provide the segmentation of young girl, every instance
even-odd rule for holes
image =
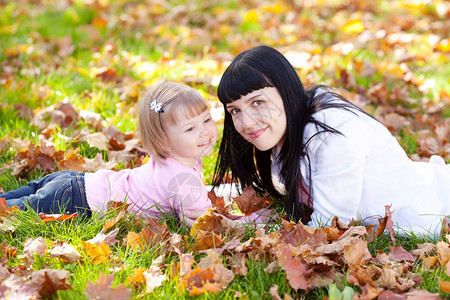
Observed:
[[[149,162],[137,168],[115,171],[103,169],[93,173],[86,173],[67,171],[57,172],[31,182],[27,186],[2,194],[0,198],[5,198],[8,206],[16,206],[25,211],[28,205],[37,211],[47,213],[76,212],[90,216],[92,212],[105,212],[109,201],[129,202],[132,212],[143,214],[148,217],[160,217],[164,213],[171,213],[191,226],[194,220],[211,206],[201,174],[201,157],[210,155],[217,140],[217,127],[210,115],[207,103],[199,93],[190,87],[180,84],[167,82],[150,87],[139,102],[138,126],[144,146],[151,155]]]
[[[305,90],[295,70],[283,55],[274,49],[266,46],[260,46],[239,54],[223,74],[218,89],[218,96],[225,109],[224,131],[214,177],[215,188],[225,182],[240,183],[241,187],[253,185],[258,190],[265,190],[277,196],[284,194],[286,210],[293,219],[308,222],[306,208],[313,208],[310,224],[325,225],[334,216],[345,222],[355,219],[361,219],[366,223],[377,223],[377,218],[385,215],[385,205],[391,205],[394,224],[405,230],[412,230],[418,233],[433,233],[440,229],[442,217],[450,215],[450,165],[446,165],[441,157],[432,157],[437,163],[414,162],[409,159],[397,141],[383,125],[336,93],[331,92],[324,86],[315,86]]]

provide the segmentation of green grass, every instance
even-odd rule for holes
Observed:
[[[19,150],[13,145],[24,138],[37,145],[42,131],[31,123],[31,117],[41,110],[64,101],[70,101],[77,112],[85,110],[100,114],[107,129],[112,124],[122,132],[136,132],[135,105],[138,97],[130,89],[140,94],[147,86],[160,79],[185,82],[201,91],[212,105],[216,105],[216,87],[211,82],[212,78],[222,74],[230,57],[245,49],[264,43],[282,49],[307,52],[314,44],[315,50],[310,53],[314,64],[298,71],[304,82],[325,83],[341,89],[338,69],[347,71],[355,79],[356,87],[347,91],[364,97],[370,87],[382,82],[391,93],[393,89],[406,86],[409,100],[396,99],[394,104],[406,109],[417,108],[425,119],[431,116],[424,113],[429,104],[444,101],[440,94],[450,90],[448,53],[435,51],[427,42],[429,35],[445,36],[436,25],[444,19],[436,14],[437,3],[428,3],[416,9],[405,7],[406,1],[376,1],[373,14],[369,9],[360,15],[357,8],[334,1],[308,6],[297,5],[294,9],[282,2],[285,12],[270,13],[266,7],[276,1],[239,3],[235,1],[164,1],[167,5],[165,14],[156,13],[151,4],[138,1],[97,1],[91,6],[88,1],[76,0],[65,4],[55,1],[0,1],[0,186],[8,192],[46,174],[43,170],[34,169],[20,176],[13,176],[11,167]],[[88,281],[95,282],[101,273],[115,273],[114,286],[124,283],[136,268],[148,268],[162,250],[160,244],[141,251],[134,250],[123,241],[129,231],[139,232],[143,225],[129,215],[116,225],[120,230],[118,237],[120,242],[111,247],[116,263],[94,264],[81,247],[81,241],[89,240],[101,231],[104,221],[115,216],[111,211],[104,216],[96,214],[90,219],[76,219],[59,222],[43,223],[34,211],[18,212],[13,218],[14,232],[0,230],[0,242],[16,247],[20,256],[26,238],[44,236],[49,247],[52,242],[65,241],[77,248],[84,258],[80,263],[65,263],[47,254],[43,257],[36,256],[32,269],[53,268],[71,271],[72,290],[59,291],[55,299],[87,299],[85,288]],[[306,295],[291,288],[282,269],[269,275],[265,270],[269,262],[263,259],[247,258],[248,275],[236,276],[226,289],[219,293],[191,296],[179,288],[177,274],[143,299],[236,299],[238,293],[245,299],[272,299],[269,290],[276,283],[280,295],[287,294],[300,299],[335,299],[339,293],[360,292],[358,288],[349,284],[344,278],[325,288],[313,290]],[[406,30],[417,35],[412,43],[385,45],[382,39],[371,40],[345,54],[330,51],[337,42],[350,42],[358,35],[343,33],[342,26],[348,19],[361,18],[368,30],[385,30],[388,34],[396,26],[401,26],[406,15],[417,25]],[[84,129],[95,132],[84,120],[78,120],[64,130],[56,123],[49,140],[57,150],[68,152],[73,149],[78,155],[91,159],[99,152],[107,162],[109,153],[72,137]],[[386,234],[368,244],[372,256],[379,250],[389,252],[389,246],[401,246],[409,251],[425,241],[435,243],[439,240],[408,234],[397,237],[395,245]],[[412,269],[425,280],[418,287],[434,293],[439,292],[437,278],[449,281],[442,266],[428,271],[419,260]],[[422,127],[402,129],[396,136],[409,156],[417,153],[419,130],[432,130],[436,124],[431,121]],[[400,66],[390,51],[414,54],[418,58],[404,63],[417,83],[407,82],[401,75],[392,73],[386,66],[399,70]],[[222,133],[219,129],[219,140],[212,155],[203,159],[204,181],[210,185]],[[191,249],[194,241],[174,217],[165,217],[170,232],[184,235],[186,249]],[[364,76],[355,70],[355,64],[364,62],[378,66],[373,76]],[[173,253],[165,258],[165,272],[170,275],[179,258]],[[185,11],[172,23],[165,15],[184,5]],[[6,259],[8,268],[23,267],[21,256]],[[426,92],[420,91],[419,86],[426,79],[435,79],[436,85]],[[96,74],[104,66],[116,74],[109,81]],[[290,36],[281,30],[283,22],[299,26]],[[450,117],[450,109],[444,105],[443,111],[436,116],[436,123]],[[72,53],[62,56],[60,50],[68,50],[62,42],[67,37],[71,38]],[[210,60],[217,61],[217,68],[212,70],[198,64]],[[255,230],[248,227],[241,238],[242,242],[254,236]],[[436,23],[427,30],[416,26],[428,20]],[[243,20],[250,10],[256,11],[257,18]],[[29,112],[21,116],[18,105],[29,108]],[[377,104],[369,99],[368,107],[375,109]],[[195,252],[196,261],[206,255]],[[5,261],[4,253],[0,252],[0,262]],[[136,297],[143,289],[132,292]],[[100,6],[102,2],[110,3],[107,7]],[[277,225],[267,231],[277,231]]]

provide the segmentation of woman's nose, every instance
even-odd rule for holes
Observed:
[[[246,129],[253,128],[256,123],[256,119],[254,115],[253,115],[249,112],[247,112],[243,111],[241,115],[242,117],[242,124],[245,130]]]

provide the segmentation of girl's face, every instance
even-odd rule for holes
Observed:
[[[180,114],[179,121],[175,124],[163,124],[169,142],[170,152],[170,156],[186,166],[193,167],[197,163],[198,158],[210,155],[213,151],[213,147],[217,140],[218,132],[217,126],[211,117],[209,109],[208,110],[193,118],[187,118],[184,114]]]
[[[231,114],[235,128],[243,137],[261,151],[269,150],[275,146],[282,146],[284,134],[285,134],[287,121],[282,98],[279,94],[277,89],[273,87],[267,87],[252,92],[242,97],[237,100],[226,105],[227,111]]]

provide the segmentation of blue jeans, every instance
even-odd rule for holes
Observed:
[[[7,206],[17,206],[22,210],[27,210],[27,204],[38,213],[58,214],[60,213],[67,214],[71,214],[76,212],[80,215],[90,217],[92,214],[87,202],[85,188],[84,173],[72,171],[60,171],[48,175],[42,178],[31,181],[28,185],[5,193],[6,194],[0,194],[0,198],[5,198]]]

